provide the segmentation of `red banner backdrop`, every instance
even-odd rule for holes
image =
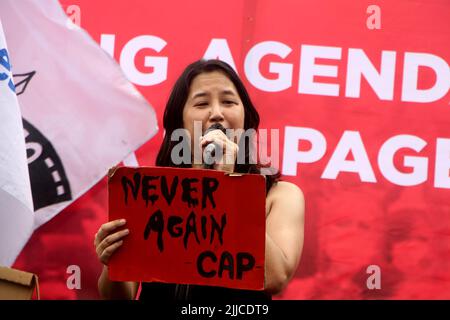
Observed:
[[[286,290],[277,298],[300,299],[363,299],[382,298],[389,299],[450,298],[450,140],[449,71],[450,4],[447,0],[411,1],[352,1],[323,0],[317,1],[133,1],[123,2],[75,0],[62,2],[69,15],[73,13],[80,23],[120,64],[128,77],[156,109],[160,128],[164,107],[172,86],[185,66],[202,57],[219,57],[233,65],[245,83],[262,119],[261,129],[279,129],[279,162],[284,179],[295,183],[304,191],[306,202],[305,244],[299,268]],[[97,298],[96,281],[101,269],[92,247],[93,237],[100,224],[106,221],[106,184],[104,180],[62,213],[37,231],[17,261],[16,267],[39,273],[43,298]],[[139,165],[153,165],[163,134],[161,129],[159,134],[136,152]],[[71,275],[66,269],[72,264],[81,268],[82,289],[67,289],[67,282]]]

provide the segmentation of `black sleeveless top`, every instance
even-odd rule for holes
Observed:
[[[265,302],[272,300],[272,296],[264,291],[245,290],[211,286],[189,285],[181,285],[177,284],[156,282],[148,283],[143,282],[142,285],[139,300],[145,300],[157,302],[181,302],[185,301],[194,302],[238,302],[242,301]]]

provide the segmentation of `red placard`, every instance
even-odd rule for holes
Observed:
[[[120,281],[140,281],[149,282],[156,281],[172,283],[210,285],[244,289],[262,290],[264,285],[265,223],[265,181],[263,176],[251,174],[241,175],[229,175],[219,171],[210,170],[150,167],[135,168],[127,167],[119,167],[109,176],[108,187],[109,220],[125,218],[130,232],[121,247],[110,260],[109,275],[111,280]]]

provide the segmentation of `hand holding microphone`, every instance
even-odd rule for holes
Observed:
[[[206,130],[203,137],[200,140],[200,146],[203,151],[203,167],[206,169],[213,169],[230,173],[234,171],[234,166],[239,149],[237,144],[230,140],[228,138],[225,133],[226,129],[219,123],[215,123]]]
[[[219,123],[215,123],[208,128],[204,133],[204,135],[200,141],[201,148],[206,145],[203,152],[204,158],[203,156],[204,167],[207,169],[213,169],[214,165],[214,161],[217,153],[219,152],[223,152],[221,144],[214,141],[212,135],[207,134],[215,130],[219,130],[225,134],[227,130]]]

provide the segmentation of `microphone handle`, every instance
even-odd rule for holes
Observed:
[[[204,154],[204,163],[203,165],[205,169],[213,169],[214,167],[214,162],[212,158],[215,154],[217,148],[219,148],[219,147],[216,143],[212,142],[205,147]]]

